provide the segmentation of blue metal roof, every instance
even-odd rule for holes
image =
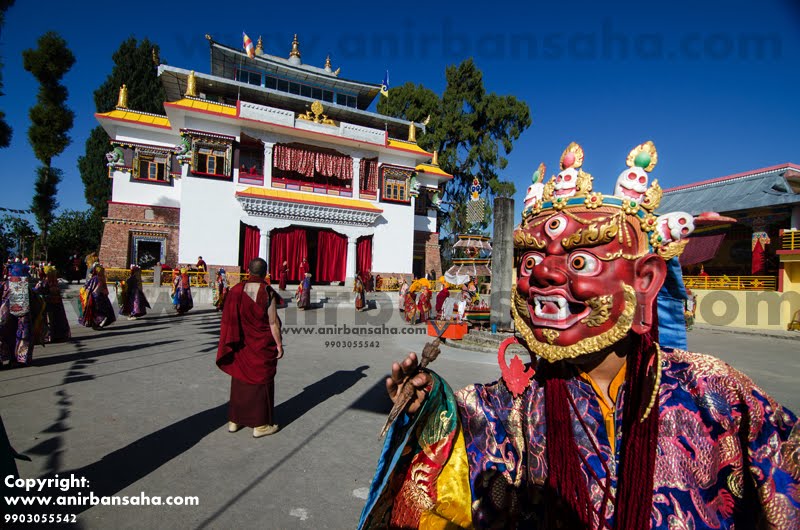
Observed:
[[[786,178],[786,172],[792,172],[793,180],[797,178],[797,168],[792,163],[782,166],[767,168],[767,171],[758,170],[747,174],[684,186],[671,191],[665,190],[657,213],[661,214],[673,211],[684,211],[693,215],[709,211],[717,212],[722,214],[752,209],[800,204],[800,193],[796,193]]]

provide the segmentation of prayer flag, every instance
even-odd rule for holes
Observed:
[[[380,93],[380,94],[386,97],[388,97],[389,82],[389,74],[387,69],[381,86]]]
[[[247,34],[243,32],[243,46],[249,58],[255,58],[255,52],[254,47],[252,41]]]

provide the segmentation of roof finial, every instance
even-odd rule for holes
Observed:
[[[264,51],[263,50],[263,45],[262,38],[263,37],[259,36],[255,50],[255,55],[259,56],[263,55]]]
[[[438,162],[439,155],[438,150],[434,150],[433,155],[432,162],[431,160],[431,165],[438,166],[439,164],[439,160]]]
[[[192,70],[189,75],[187,79],[187,86],[185,94],[186,97],[198,97],[197,95],[196,82],[196,78],[194,70]]]
[[[332,72],[332,66],[330,56],[330,54],[328,54],[326,58],[326,61],[324,66],[324,70],[327,72]]]
[[[299,48],[299,43],[297,34],[294,34],[294,38],[292,44],[292,48],[290,52],[289,58],[289,62],[293,64],[301,64],[301,54]]]
[[[117,109],[118,108],[128,109],[127,94],[127,88],[124,83],[119,90],[118,101],[116,105]]]
[[[411,142],[415,143],[417,142],[416,137],[416,128],[414,122],[410,122],[409,126],[408,137],[408,142]]]

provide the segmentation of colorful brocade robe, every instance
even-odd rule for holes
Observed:
[[[363,528],[546,528],[543,489],[548,475],[543,388],[535,379],[520,398],[515,399],[502,382],[485,385],[471,385],[454,395],[440,378],[434,374],[434,385],[424,405],[413,419],[399,418],[389,433],[359,526]],[[705,355],[676,350],[663,353],[659,401],[659,437],[655,468],[651,529],[677,530],[774,528],[787,530],[800,528],[800,425],[792,413],[775,402],[744,375],[719,360]],[[583,422],[571,411],[576,443],[582,455],[581,468],[597,512],[604,495],[598,481],[610,481],[613,495],[617,494],[617,472],[620,461],[622,410],[626,386],[620,388],[615,407],[615,443],[612,448],[600,404],[590,383],[577,376],[567,383]],[[614,511],[611,503],[604,514],[607,528],[614,528]],[[593,528],[600,522],[596,512]]]

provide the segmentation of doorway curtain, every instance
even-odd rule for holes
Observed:
[[[306,230],[298,227],[288,227],[290,228],[279,230],[272,230],[270,240],[270,261],[269,266],[271,278],[278,280],[280,279],[282,264],[286,260],[289,268],[288,282],[299,282],[299,269],[302,259],[308,257]]]
[[[325,282],[344,281],[346,272],[347,248],[347,237],[332,231],[322,230],[318,234],[318,249],[316,263],[316,270],[315,281],[320,282]]]
[[[245,230],[244,234],[243,249],[243,267],[246,271],[250,261],[258,257],[259,255],[259,249],[261,236],[259,228],[248,225],[244,225]]]
[[[356,272],[361,275],[372,272],[372,248],[373,236],[363,236],[357,240],[356,253]]]

